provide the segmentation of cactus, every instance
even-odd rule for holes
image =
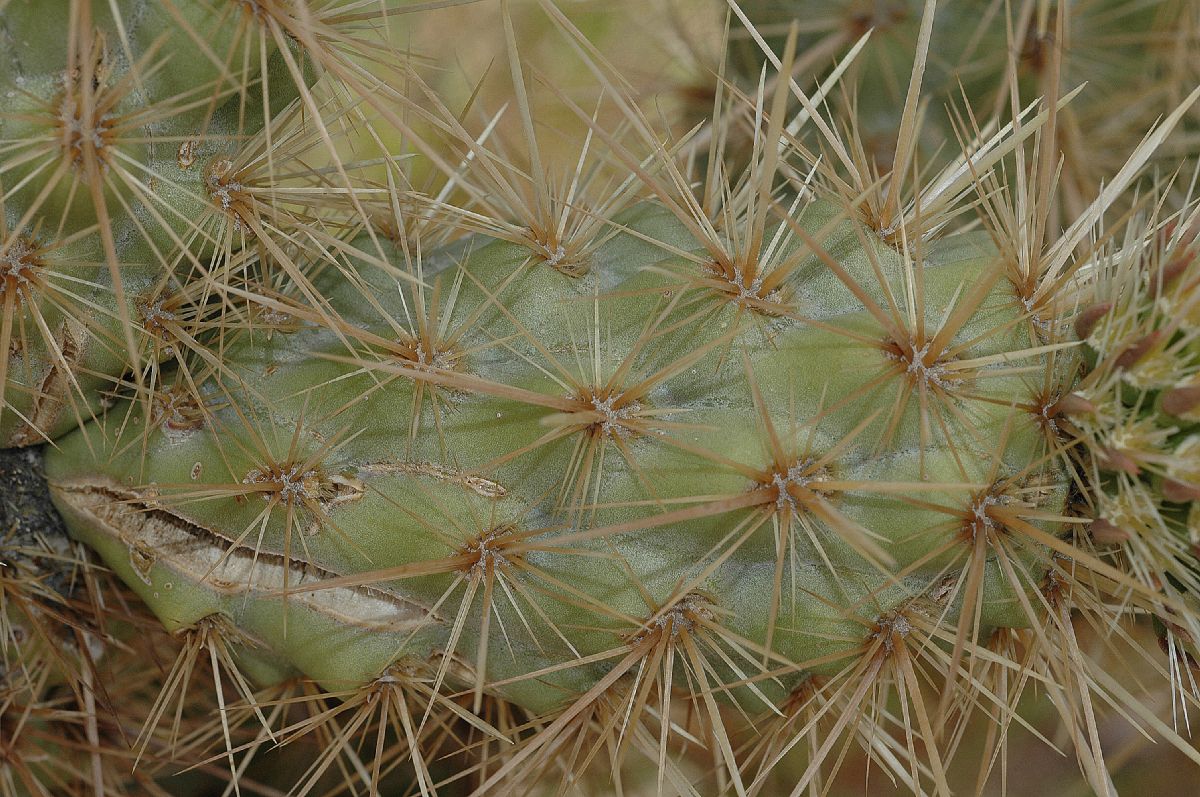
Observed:
[[[1200,18],[1194,4],[1172,0],[1103,0],[1063,3],[1047,0],[1018,3],[966,3],[942,2],[929,32],[931,43],[923,81],[927,105],[917,141],[922,165],[943,165],[977,137],[978,130],[1019,97],[1059,97],[1080,91],[1062,110],[1057,129],[1065,165],[1058,187],[1066,225],[1119,167],[1163,108],[1179,103],[1200,78],[1196,46],[1200,38]],[[771,48],[779,52],[793,19],[801,25],[798,46],[805,75],[815,68],[826,71],[855,45],[864,44],[863,53],[849,65],[848,78],[829,100],[846,109],[867,157],[886,169],[891,165],[904,97],[921,34],[923,1],[917,0],[842,0],[834,3],[748,0],[739,4],[742,16],[755,25]],[[769,60],[748,33],[735,26],[727,70],[730,78],[752,86]],[[1195,135],[1195,114],[1191,114],[1187,135]],[[1171,149],[1186,148],[1181,132]]]
[[[245,658],[267,660],[281,678],[297,671],[325,686],[373,683],[401,658],[429,661],[437,650],[461,655],[478,697],[488,683],[602,654],[641,666],[680,628],[700,627],[714,649],[691,664],[729,682],[772,671],[771,662],[827,662],[746,688],[764,710],[807,674],[832,675],[858,654],[862,639],[917,612],[958,620],[958,605],[918,606],[951,565],[970,558],[968,538],[1001,514],[1062,513],[1065,476],[1039,457],[1043,433],[1033,414],[1005,403],[1013,394],[1034,402],[1018,371],[1047,367],[1036,343],[1022,338],[1019,306],[995,278],[995,254],[976,236],[951,236],[926,250],[920,284],[905,284],[906,260],[826,205],[811,203],[770,227],[775,268],[759,274],[715,273],[704,261],[719,253],[693,239],[676,259],[626,233],[610,237],[589,254],[624,301],[595,298],[599,282],[554,270],[564,262],[481,235],[433,292],[458,284],[453,307],[439,307],[409,287],[372,279],[367,261],[358,270],[384,316],[337,329],[262,330],[225,347],[229,393],[202,427],[182,431],[158,428],[143,442],[144,418],[110,412],[111,423],[65,439],[48,472],[59,505],[80,538],[99,551],[171,629],[194,627],[220,615],[256,641]],[[1032,581],[1008,582],[996,561],[982,566],[967,586],[981,629],[1027,625],[1013,590],[1030,590],[1052,567],[1048,554],[1027,540],[1011,554]],[[498,693],[535,715],[554,709],[565,694],[589,692],[606,670],[594,663],[508,686]],[[687,227],[662,213],[622,221],[653,241],[688,241]],[[340,276],[320,289],[346,322],[364,298]],[[909,304],[887,310],[884,297],[911,294],[924,292],[923,318],[908,326]],[[394,323],[406,307],[427,324],[396,343]],[[344,337],[374,345],[343,364]],[[296,592],[304,584],[329,580],[348,586]],[[840,363],[833,374],[818,364],[835,353]],[[231,437],[247,440],[244,451],[220,442]],[[834,250],[841,274],[821,262]]]
[[[1191,596],[1196,586],[1195,556],[1200,536],[1200,327],[1200,276],[1195,245],[1196,219],[1192,217],[1152,227],[1152,235],[1125,243],[1129,250],[1110,254],[1100,264],[1111,269],[1114,261],[1137,264],[1137,268],[1123,268],[1100,283],[1104,287],[1079,314],[1075,329],[1087,346],[1089,372],[1062,401],[1063,418],[1074,436],[1086,442],[1084,465],[1105,488],[1095,495],[1093,535],[1107,544],[1120,540],[1138,548],[1144,558],[1159,563],[1159,570],[1176,587]],[[1159,628],[1165,642],[1168,635],[1190,639],[1191,632],[1170,622]]]
[[[0,611],[5,677],[0,794],[135,790],[129,759],[157,773],[166,760],[221,765],[233,791],[275,743],[313,751],[282,787],[296,793],[513,793],[624,790],[630,764],[652,765],[655,794],[821,794],[856,743],[894,781],[912,792],[951,794],[972,717],[990,718],[977,779],[990,777],[1021,699],[1041,689],[1060,716],[1090,787],[1113,794],[1096,708],[1108,703],[1200,763],[1200,755],[1088,650],[1083,629],[1148,615],[1168,656],[1168,684],[1180,705],[1194,705],[1197,451],[1197,201],[1176,192],[1133,212],[1120,239],[1103,222],[1200,93],[1174,108],[1067,228],[1053,230],[1056,96],[934,177],[913,181],[922,62],[904,98],[893,173],[881,180],[855,156],[862,146],[802,97],[812,134],[790,129],[786,80],[753,99],[754,134],[744,175],[726,176],[720,134],[700,185],[583,35],[548,2],[549,19],[602,85],[598,110],[560,97],[585,130],[564,174],[547,152],[507,3],[502,18],[523,155],[443,104],[417,67],[384,50],[366,71],[345,55],[385,13],[377,3],[149,3],[7,6],[6,31],[18,43],[65,29],[86,65],[78,79],[43,52],[16,63],[29,107],[48,108],[49,89],[127,97],[126,115],[159,108],[144,137],[105,117],[60,158],[63,186],[17,155],[0,166],[16,214],[6,251],[6,336],[56,312],[10,354],[4,403],[15,443],[55,437],[45,465],[50,493],[74,541],[32,553],[25,535],[6,545]],[[85,599],[57,572],[94,574],[93,555],[158,619],[155,633],[135,605],[109,627],[102,612],[80,618],[74,647],[64,647],[52,608],[125,603],[120,587],[88,583]],[[82,704],[109,670],[161,645],[170,651],[155,677],[125,685],[73,726],[54,714],[55,699]],[[97,290],[73,309],[41,295],[43,270]],[[54,118],[22,110],[5,116],[5,140],[45,146],[33,127]],[[128,750],[100,742],[100,714],[124,730],[126,703],[142,713]],[[151,194],[112,177],[132,162],[172,187]],[[396,137],[403,154],[352,161],[343,151]],[[66,318],[84,331],[69,364],[56,328]],[[210,54],[252,52],[260,66],[240,72]],[[785,73],[798,58],[794,32],[776,54]],[[159,67],[158,52],[198,67],[192,76]],[[1036,177],[1002,184],[1001,161]],[[619,109],[622,126],[600,122],[602,105]],[[799,772],[782,786],[777,774],[799,755]],[[1122,630],[1136,661],[1155,657]],[[189,135],[167,159],[159,146]]]
[[[284,109],[297,98],[316,108],[309,86],[323,69],[338,71],[345,59],[330,43],[350,40],[371,12],[357,13],[341,0],[316,4],[300,13],[283,3],[128,0],[113,4],[77,0],[5,0],[2,32],[8,45],[0,81],[7,102],[0,123],[5,155],[0,170],[4,201],[0,229],[0,288],[4,304],[0,327],[0,382],[5,387],[0,439],[13,446],[48,441],[94,416],[103,398],[133,366],[135,380],[154,382],[154,364],[171,356],[158,345],[163,327],[186,313],[188,273],[206,271],[218,255],[226,259],[284,214],[303,212],[303,200],[279,199],[268,212],[262,200],[275,186],[277,171],[302,155],[269,128],[285,119]]]

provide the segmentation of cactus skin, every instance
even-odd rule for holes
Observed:
[[[939,165],[958,156],[961,142],[971,142],[978,126],[1011,106],[1010,61],[1016,69],[1016,95],[1022,105],[1037,97],[1062,96],[1086,83],[1082,93],[1064,108],[1059,133],[1066,164],[1059,190],[1069,205],[1068,221],[1119,167],[1164,107],[1178,103],[1200,81],[1200,17],[1194,4],[1177,0],[1090,0],[1066,2],[1060,27],[1058,1],[1011,3],[1011,18],[1006,19],[1005,3],[939,2],[923,84],[928,104],[918,140],[922,165]],[[839,0],[835,1],[746,0],[738,5],[776,53],[781,52],[791,21],[800,22],[798,45],[804,75],[824,71],[869,30],[872,38],[850,69],[855,100],[852,115],[867,154],[883,167],[890,163],[921,26],[923,0]],[[755,83],[766,60],[761,49],[736,26],[729,69],[745,83]],[[845,106],[842,94],[835,93],[830,101]],[[1018,45],[1009,46],[1009,27]]]
[[[127,746],[101,742],[122,737],[121,715],[113,706],[139,705],[153,700],[158,686],[141,679],[123,677],[170,648],[173,642],[153,617],[117,585],[86,548],[70,540],[52,504],[42,470],[42,454],[37,448],[0,450],[0,548],[3,552],[0,580],[0,730],[0,792],[6,796],[77,794],[86,786],[91,793],[121,795],[138,793],[121,786],[130,778]],[[144,772],[161,765],[158,746],[143,758]]]
[[[585,278],[566,276],[525,247],[476,235],[438,278],[459,287],[445,318],[455,340],[446,350],[400,353],[392,319],[424,304],[412,289],[360,263],[381,319],[342,276],[317,284],[348,326],[335,330],[307,322],[292,332],[250,331],[224,351],[229,377],[203,391],[214,410],[205,425],[183,431],[156,426],[142,445],[143,419],[122,410],[61,440],[47,471],[57,503],[76,537],[95,548],[171,629],[190,629],[219,614],[255,642],[244,657],[275,679],[300,673],[331,689],[371,685],[399,661],[435,662],[438,650],[456,651],[467,683],[514,679],[494,692],[536,715],[549,713],[601,681],[608,668],[574,661],[641,642],[665,623],[710,623],[758,658],[797,663],[791,673],[734,692],[749,710],[763,712],[807,675],[834,675],[895,617],[931,613],[956,623],[962,594],[948,607],[942,582],[971,556],[974,535],[1003,526],[996,511],[1059,515],[1065,502],[1065,476],[1045,454],[1046,440],[1036,415],[1011,400],[1031,393],[1022,371],[1048,367],[1031,345],[1024,312],[986,236],[962,233],[929,245],[920,272],[922,341],[899,336],[868,309],[886,301],[873,264],[900,305],[889,326],[907,314],[905,258],[827,204],[813,201],[780,228],[779,261],[795,258],[774,289],[727,279],[643,240],[687,241],[687,229],[660,208],[645,206],[620,222],[638,233],[615,235],[595,251]],[[1035,590],[1052,564],[1047,550],[1015,537],[1012,551],[1029,581],[1011,583],[992,558],[979,573],[979,631],[1030,625],[1013,590]],[[374,345],[347,364],[344,338]],[[713,674],[736,682],[732,661],[712,660]],[[355,574],[346,587],[296,591]],[[829,253],[844,271],[839,279],[815,252]],[[486,584],[495,618],[478,605]],[[925,348],[925,359],[910,363],[912,347]],[[521,676],[559,665],[533,682]],[[624,396],[647,379],[651,389]],[[787,540],[777,551],[773,527]]]
[[[1193,560],[1183,547],[1124,581],[1093,555],[1102,524],[1079,536],[1078,493],[1102,504],[1106,484],[1080,465],[1110,432],[1059,422],[1079,409],[1044,388],[1088,385],[1058,334],[1066,316],[1045,317],[989,235],[884,223],[869,202],[822,187],[790,208],[696,217],[665,198],[601,217],[582,246],[473,208],[421,207],[413,215],[435,241],[456,234],[440,212],[492,231],[414,256],[416,234],[397,223],[298,252],[283,243],[343,217],[284,218],[282,192],[252,209],[240,175],[266,136],[205,168],[199,213],[223,226],[152,294],[140,327],[158,340],[150,360],[175,358],[82,429],[58,441],[48,472],[66,521],[151,608],[181,649],[136,748],[180,750],[171,728],[172,698],[204,691],[190,681],[197,661],[211,664],[213,715],[205,739],[223,738],[232,780],[239,780],[238,755],[273,737],[338,735],[294,788],[307,795],[339,755],[350,757],[346,787],[382,794],[380,772],[409,763],[421,793],[446,792],[430,771],[442,751],[485,753],[460,774],[481,793],[507,793],[578,770],[606,749],[614,778],[630,750],[659,765],[658,786],[696,794],[673,745],[706,747],[705,793],[770,793],[765,780],[786,750],[817,734],[809,769],[787,788],[817,790],[842,738],[856,736],[912,790],[947,793],[946,766],[970,710],[1011,715],[1031,672],[1060,708],[1094,789],[1112,791],[1090,724],[1094,691],[1128,709],[1128,699],[1089,666],[1070,619],[1075,610],[1097,625],[1113,623],[1112,602],[1154,614],[1166,644],[1191,643],[1186,589]],[[1101,343],[1084,372],[1129,370],[1125,332]],[[1180,494],[1151,475],[1139,484],[1174,519]],[[1144,395],[1171,415],[1188,411],[1176,390],[1157,384]],[[1121,393],[1122,412],[1163,427],[1163,417]],[[758,732],[744,745],[729,719],[741,709]],[[936,712],[922,693],[930,673],[943,693]],[[255,211],[279,212],[283,222],[268,236]],[[1142,301],[1132,316],[1143,329],[1160,329]],[[276,708],[300,703],[309,715],[280,722]],[[374,756],[359,754],[354,736],[378,735]],[[750,192],[772,197],[776,173]],[[903,724],[882,707],[894,691]],[[127,323],[111,335],[118,360]],[[239,3],[253,17],[268,4]]]
[[[222,226],[235,227],[221,169],[300,92],[271,36],[263,38],[259,63],[260,18],[253,3],[65,0],[11,0],[3,5],[4,60],[0,60],[0,91],[6,99],[0,118],[0,140],[4,141],[0,178],[5,194],[0,229],[0,336],[2,399],[0,406],[0,443],[19,446],[51,440],[92,416],[126,371],[169,356],[156,346],[163,301],[178,289],[177,276],[202,267],[216,250],[241,246]],[[305,84],[316,77],[302,55],[295,52]],[[245,44],[252,43],[257,57],[240,67]]]

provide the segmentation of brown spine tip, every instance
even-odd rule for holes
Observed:
[[[1102,518],[1097,518],[1087,528],[1088,532],[1095,542],[1102,544],[1119,544],[1128,540],[1131,536],[1128,532],[1116,525]]]
[[[1125,347],[1121,354],[1114,360],[1114,366],[1118,368],[1129,368],[1142,359],[1159,341],[1162,337],[1162,330],[1155,330],[1133,343]]]
[[[1168,501],[1183,503],[1194,501],[1200,501],[1200,484],[1185,482],[1169,478],[1165,478],[1163,482],[1162,494]]]
[[[1197,253],[1192,247],[1200,231],[1200,225],[1193,225],[1182,234],[1177,241],[1173,257],[1164,265],[1160,269],[1157,274],[1152,275],[1150,288],[1152,295],[1156,297],[1160,295],[1163,289],[1169,286],[1195,262]],[[1164,245],[1173,236],[1177,228],[1177,223],[1171,222],[1165,226],[1160,235]]]
[[[1132,476],[1137,476],[1141,475],[1141,469],[1133,457],[1115,448],[1107,448],[1099,452],[1099,463],[1102,469],[1126,472]]]
[[[1159,297],[1165,289],[1169,288],[1192,264],[1196,257],[1194,252],[1186,252],[1174,258],[1160,269],[1157,275],[1152,277],[1150,289],[1153,296]]]
[[[1174,388],[1168,391],[1163,395],[1161,404],[1163,412],[1173,416],[1180,417],[1200,410],[1200,384],[1195,384]]]
[[[1059,415],[1073,415],[1094,414],[1097,408],[1090,400],[1077,393],[1070,393],[1057,400],[1047,411],[1049,417],[1055,417]]]
[[[1180,645],[1174,646],[1176,655],[1181,655],[1189,668],[1194,671],[1200,670],[1200,668],[1192,654]],[[1167,655],[1171,655],[1172,647],[1166,635],[1160,635],[1158,638],[1158,644],[1162,652]],[[1171,631],[1174,633],[1180,630],[1178,626],[1171,624]]]
[[[1092,306],[1082,311],[1076,319],[1075,326],[1076,334],[1080,340],[1086,340],[1094,330],[1099,321],[1109,313],[1113,307],[1112,302],[1104,302]]]

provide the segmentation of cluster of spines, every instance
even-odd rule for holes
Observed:
[[[278,281],[299,253],[288,237],[301,225],[337,224],[311,186],[337,195],[337,149],[348,134],[317,125],[293,135],[301,114],[331,121],[350,113],[352,90],[327,90],[315,82],[324,73],[361,78],[364,63],[395,56],[377,45],[388,4],[275,0],[118,0],[0,0],[0,75],[5,107],[0,112],[0,445],[25,446],[48,442],[100,414],[120,396],[144,402],[148,415],[181,432],[202,423],[208,408],[196,400],[197,385],[222,370],[219,352],[223,336],[270,319],[270,313],[223,298],[211,286]],[[160,793],[154,781],[171,755],[202,763],[210,729],[176,715],[165,732],[150,726],[139,739],[136,726],[180,647],[90,555],[50,523],[31,537],[22,530],[34,520],[7,514],[29,509],[18,502],[1,509],[0,565],[0,795]],[[200,717],[213,689],[192,687],[181,696]],[[14,454],[4,475],[36,476],[41,467]],[[227,709],[218,676],[214,708]],[[250,698],[249,686],[229,700]],[[312,169],[314,160],[336,175]]]
[[[1003,683],[1010,675],[1001,664],[987,672],[1000,654],[1036,661],[1047,679],[1063,685],[1058,698],[1081,748],[1092,752],[1088,773],[1096,784],[1105,780],[1088,717],[1078,716],[1077,697],[1112,684],[1074,683],[1055,646],[1078,652],[1067,610],[1078,564],[1057,559],[1038,579],[1034,614],[1048,613],[1047,625],[1036,634],[1008,632],[981,642],[968,626],[940,623],[954,584],[900,610],[862,615],[862,642],[849,653],[853,661],[832,675],[806,679],[775,715],[804,717],[800,727],[784,724],[777,750],[750,754],[763,767],[757,772],[745,764],[744,751],[726,728],[728,710],[718,705],[719,696],[733,688],[759,689],[758,682],[775,677],[772,669],[797,667],[794,662],[772,662],[770,650],[748,650],[721,623],[719,603],[688,586],[664,604],[650,603],[646,618],[614,617],[630,624],[622,645],[605,652],[619,662],[600,683],[604,688],[569,703],[567,710],[527,722],[513,722],[511,707],[502,708],[483,688],[504,690],[502,681],[483,682],[480,668],[449,660],[409,665],[402,662],[376,675],[365,687],[348,692],[345,703],[317,711],[291,728],[298,734],[339,727],[303,788],[313,788],[321,767],[343,766],[378,789],[381,771],[400,762],[414,765],[422,792],[435,786],[425,763],[447,736],[483,734],[482,750],[505,750],[499,765],[478,764],[476,783],[483,790],[539,772],[568,781],[595,756],[609,755],[618,763],[631,748],[662,765],[666,759],[669,740],[705,746],[713,757],[717,787],[737,792],[760,789],[784,750],[811,737],[808,732],[824,724],[826,736],[813,747],[814,766],[798,781],[797,794],[820,779],[820,765],[844,739],[861,733],[873,757],[914,789],[930,777],[938,789],[945,788],[942,759],[954,745],[932,746],[933,759],[922,765],[912,741],[900,741],[911,728],[928,743],[939,735],[930,716],[921,674],[924,667],[966,676],[966,683],[947,688],[940,707],[948,717],[949,706],[966,709],[980,699],[973,686],[990,678]],[[380,334],[356,339],[353,321],[340,314],[303,271],[303,258],[295,258],[299,268],[286,270],[288,278],[243,283],[214,280],[205,289],[244,301],[227,303],[245,316],[221,319],[247,338],[302,327],[304,323],[325,325],[355,342],[350,348],[363,370],[383,381],[396,377],[415,380],[436,411],[445,391],[500,389],[455,375],[454,333],[439,321],[440,289],[420,296],[416,321],[390,341]],[[722,304],[706,299],[694,306],[697,317],[721,314],[715,309],[728,300],[738,307],[737,320],[769,336],[771,311],[778,312],[781,297],[762,287],[769,275],[751,271],[761,265],[757,255],[770,251],[760,220],[777,217],[771,190],[752,183],[747,194],[759,197],[760,209],[730,208],[729,197],[708,197],[723,208],[714,219],[693,216],[690,200],[674,195],[670,176],[653,181],[660,201],[684,210],[684,218],[702,233],[711,261],[706,271],[688,276],[701,297],[716,289]],[[548,266],[571,278],[580,275],[605,227],[594,219],[611,219],[611,213],[568,213],[579,204],[569,200],[528,213],[531,204],[518,175],[497,175],[494,155],[472,138],[460,142],[469,153],[492,162],[480,180],[515,183],[507,201],[526,210],[531,223],[511,222],[491,194],[494,183],[476,188],[478,200],[493,203],[487,212],[462,213],[468,221],[530,250],[534,267]],[[340,496],[352,501],[359,488],[349,476],[322,472],[318,462],[345,441],[333,438],[322,451],[301,453],[286,445],[213,494],[166,490],[164,505],[235,495],[271,514],[303,515],[305,510],[319,517]],[[489,618],[500,573],[520,560],[497,529],[486,527],[437,564],[459,573],[468,592],[460,601],[460,621]],[[597,384],[588,393],[576,391],[551,406],[561,411],[555,422],[559,428],[585,432],[584,438],[618,446],[624,428],[654,427],[653,407],[634,402],[619,404]],[[262,666],[233,660],[226,650],[240,635],[215,620],[204,619],[181,631],[188,638],[183,661],[210,660],[219,690],[241,668]],[[223,364],[207,372],[203,365],[187,380],[198,386],[214,371],[227,382],[212,396],[190,397],[181,404],[166,403],[160,417],[180,432],[209,423],[216,407],[242,399],[237,394],[247,387]],[[973,545],[1003,544],[997,528],[1022,521],[1022,512],[1006,497],[982,495],[964,511],[963,527]],[[928,355],[935,347],[928,339],[894,340],[893,362],[934,398],[948,383],[946,363]],[[764,502],[785,516],[794,499],[784,497],[792,486],[800,492],[826,476],[809,460],[785,457],[767,476]],[[921,219],[911,220],[895,202],[882,199],[862,215],[896,247],[919,246]],[[675,661],[688,661],[685,671],[696,678],[712,678],[714,662],[736,655],[765,662],[758,673],[724,683],[692,682],[684,689],[691,695],[680,702]],[[359,760],[347,738],[376,725],[382,755]],[[901,694],[905,717],[870,718],[861,708],[881,705],[890,688]],[[582,478],[558,499],[578,514],[596,509]],[[537,351],[537,331],[493,344],[496,349]],[[278,443],[254,435],[254,418],[230,432],[247,436],[260,453]],[[668,761],[660,777],[685,792],[691,779]],[[220,706],[220,734],[228,747],[236,747],[230,709]],[[581,448],[577,472],[592,474],[594,446]],[[593,220],[568,238],[561,219]],[[471,277],[460,274],[439,288],[452,294]],[[165,329],[176,311],[159,306],[154,313]],[[467,687],[466,707],[448,689],[454,681]],[[379,260],[369,234],[357,253]],[[240,712],[243,719],[265,722],[264,708]],[[392,368],[381,368],[374,359],[381,348],[392,357]],[[241,191],[245,182],[220,177],[222,189]],[[415,240],[392,227],[380,229],[411,246]],[[664,720],[680,710],[689,712],[692,724]],[[730,237],[749,219],[751,234],[744,240]],[[740,358],[727,346],[715,347],[737,367]],[[254,733],[251,746],[265,744],[273,736]],[[404,741],[395,745],[384,729],[390,725]],[[938,651],[938,642],[955,648],[949,659]],[[616,156],[645,169],[645,165],[623,152]],[[342,712],[352,712],[344,726],[334,725]],[[550,199],[552,190],[540,185],[538,198]],[[875,727],[890,728],[896,737],[875,734]],[[1010,712],[1011,702],[997,702],[997,712]],[[509,720],[489,722],[491,709]],[[374,347],[370,359],[361,352],[363,343]],[[412,571],[418,577],[431,568],[428,563]],[[460,719],[471,729],[449,730]],[[297,524],[297,544],[302,544],[303,528]],[[774,168],[766,168],[767,180],[775,179]],[[509,680],[528,680],[529,672]],[[490,489],[477,482],[471,489]],[[435,205],[430,214],[446,210]],[[414,423],[422,411],[413,409]],[[238,688],[246,700],[249,689]]]
[[[386,7],[336,0],[322,3],[138,0],[107,4],[87,0],[11,1],[4,3],[5,62],[0,66],[7,106],[0,118],[0,300],[0,380],[4,390],[0,427],[6,446],[47,442],[90,418],[125,379],[147,395],[157,389],[157,364],[178,354],[170,344],[188,346],[208,330],[195,327],[212,295],[199,286],[221,280],[237,281],[241,269],[291,271],[298,252],[286,232],[303,223],[324,222],[326,202],[310,193],[315,183],[335,195],[345,172],[334,153],[347,133],[315,124],[299,137],[288,130],[298,115],[331,119],[352,102],[352,90],[325,91],[315,84],[320,74],[338,75],[367,91],[352,53],[369,53]],[[319,159],[327,171],[317,174],[303,163]]]
[[[1088,375],[1059,403],[1064,426],[1079,442],[1081,465],[1102,488],[1092,496],[1090,532],[1099,546],[1117,546],[1128,551],[1138,577],[1190,606],[1197,587],[1195,559],[1200,533],[1200,330],[1200,270],[1197,266],[1194,216],[1182,215],[1146,225],[1142,234],[1097,257],[1097,269],[1109,271],[1078,315],[1074,330],[1087,347]],[[1166,645],[1185,647],[1193,641],[1197,630],[1185,611],[1173,611],[1159,627]],[[1181,662],[1191,661],[1180,651]]]
[[[760,44],[779,52],[791,22],[800,24],[798,72],[822,71],[822,89],[814,94],[837,108],[855,134],[865,169],[891,170],[910,73],[923,35],[930,38],[918,150],[925,167],[940,167],[974,144],[979,131],[1013,110],[1016,98],[1075,96],[1061,111],[1056,133],[1063,162],[1056,184],[1055,210],[1059,223],[1069,223],[1120,167],[1164,108],[1180,103],[1200,76],[1196,46],[1200,39],[1200,16],[1192,4],[1175,0],[1099,0],[1084,3],[1035,0],[1017,3],[938,3],[938,16],[928,32],[922,30],[925,0],[838,0],[834,2],[796,2],[757,0],[725,4],[732,20],[732,43],[720,67],[697,54],[699,76],[689,92],[707,99],[699,114],[708,115],[715,73],[716,91],[752,94],[759,79],[773,80],[772,57]],[[1186,153],[1195,124],[1195,114],[1165,149],[1175,155]],[[735,140],[745,139],[752,125],[736,116],[723,120],[728,129],[717,133]],[[815,129],[809,125],[806,146],[821,147]]]

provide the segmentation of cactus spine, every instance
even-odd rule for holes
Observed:
[[[45,475],[70,533],[136,594],[179,645],[133,751],[202,759],[215,740],[232,782],[273,741],[322,747],[290,787],[313,794],[338,770],[345,790],[386,794],[389,773],[404,767],[410,792],[503,794],[540,785],[565,791],[599,768],[620,788],[631,758],[657,766],[657,793],[765,795],[794,750],[808,755],[786,792],[819,794],[853,740],[909,791],[948,794],[965,727],[975,713],[1009,717],[1035,680],[1062,716],[1092,789],[1113,791],[1092,704],[1106,701],[1145,719],[1139,700],[1090,658],[1073,617],[1104,627],[1125,615],[1153,616],[1175,673],[1186,671],[1200,620],[1192,608],[1196,490],[1196,202],[1135,217],[1124,240],[1082,244],[1196,98],[1174,109],[1101,195],[1056,237],[1050,230],[1056,114],[1039,107],[939,175],[913,184],[921,68],[903,102],[893,173],[880,180],[848,140],[803,97],[823,158],[789,125],[787,80],[751,100],[755,128],[745,175],[725,176],[719,135],[700,187],[571,22],[548,2],[545,9],[625,118],[620,131],[564,98],[585,122],[584,141],[561,179],[545,154],[510,15],[502,16],[525,155],[516,158],[441,104],[418,70],[384,53],[371,73],[343,56],[385,12],[376,3],[163,3],[59,4],[44,16],[19,3],[5,25],[18,42],[69,30],[68,64],[23,59],[14,69],[29,106],[5,117],[5,138],[37,154],[0,165],[16,211],[4,258],[9,361],[4,393],[13,443],[55,437]],[[341,128],[393,129],[446,184],[417,192],[411,157],[347,162]],[[50,273],[74,280],[68,256],[94,276],[74,316],[44,294]],[[96,751],[64,780],[121,790],[121,776]],[[36,321],[42,338],[12,336],[48,312],[81,324],[69,363],[53,322]],[[190,723],[199,678],[212,679],[213,721]],[[1037,178],[1002,187],[995,166],[1005,156]],[[158,49],[198,68],[189,79],[159,66]],[[15,794],[58,777],[36,764]],[[46,684],[24,676],[20,700],[38,703]],[[1155,719],[1155,733],[1198,758],[1177,732]],[[5,656],[24,624],[6,609]],[[794,32],[779,49],[785,73],[798,57]],[[1170,683],[1186,703],[1197,698],[1179,674]],[[700,775],[675,751],[701,749]],[[991,735],[984,760],[1001,753],[1004,734]],[[24,557],[30,583],[46,557]],[[148,191],[131,167],[162,181]],[[97,670],[76,665],[85,687]]]

